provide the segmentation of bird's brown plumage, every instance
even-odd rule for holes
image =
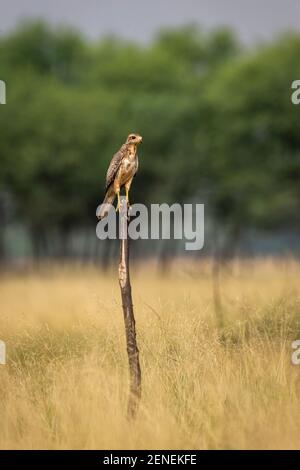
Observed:
[[[109,166],[106,177],[106,192],[104,200],[97,215],[100,220],[107,215],[109,208],[108,204],[112,204],[117,194],[118,198],[118,206],[119,209],[120,199],[119,193],[122,186],[125,186],[126,192],[126,198],[128,203],[128,195],[132,180],[136,173],[138,168],[137,146],[142,140],[142,136],[135,134],[129,134],[126,141],[112,159]]]
[[[127,145],[123,144],[121,148],[119,150],[113,157],[110,163],[106,176],[106,191],[109,187],[113,182],[121,163],[123,158],[126,156],[127,150]]]

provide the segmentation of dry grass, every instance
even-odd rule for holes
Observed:
[[[179,263],[168,277],[159,276],[155,270],[140,267],[132,273],[132,280],[143,378],[143,395],[139,414],[135,424],[128,423],[125,416],[128,382],[123,323],[116,273],[104,274],[92,268],[51,268],[25,275],[3,275],[0,286],[0,338],[7,342],[8,364],[0,367],[0,448],[90,449],[97,448],[162,449],[300,448],[299,428],[300,422],[300,368],[291,364],[291,341],[300,338],[300,265],[290,260],[274,262],[270,260],[232,265],[222,278],[225,325],[222,329],[216,327],[208,265],[195,266]]]

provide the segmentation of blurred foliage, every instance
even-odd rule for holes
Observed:
[[[193,199],[207,203],[207,212],[219,222],[231,227],[234,234],[248,228],[299,227],[300,193],[300,135],[298,131],[299,109],[291,104],[291,82],[300,77],[300,35],[290,34],[277,39],[273,43],[245,51],[231,31],[222,29],[205,33],[193,25],[176,30],[163,30],[151,44],[144,46],[114,38],[107,38],[91,44],[72,29],[53,29],[41,22],[21,24],[15,31],[0,39],[0,78],[7,82],[7,104],[1,107],[0,120],[0,185],[2,194],[9,194],[14,200],[18,220],[25,224],[38,239],[51,230],[66,235],[76,227],[95,225],[95,209],[102,199],[106,169],[112,156],[130,132],[140,132],[145,139],[141,150],[139,175],[132,189],[132,200],[138,202],[187,201]]]

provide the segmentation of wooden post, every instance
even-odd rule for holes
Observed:
[[[132,300],[129,267],[129,251],[128,228],[129,219],[128,210],[128,206],[125,198],[121,197],[120,216],[120,225],[119,229],[120,247],[119,274],[119,282],[121,293],[122,303],[124,318],[126,339],[128,360],[129,362],[130,388],[128,406],[128,415],[131,419],[135,417],[138,407],[141,395],[141,372],[139,360],[139,352],[136,340],[135,321]]]

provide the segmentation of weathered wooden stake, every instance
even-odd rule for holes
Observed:
[[[130,384],[130,388],[128,406],[128,415],[130,418],[134,418],[138,409],[138,407],[141,395],[141,372],[139,360],[139,351],[137,345],[136,339],[135,322],[132,299],[129,269],[129,251],[128,228],[129,217],[128,214],[128,205],[125,198],[121,197],[120,216],[120,225],[119,229],[120,247],[119,274],[119,282],[121,291],[122,303],[124,318],[128,359],[129,363]]]

